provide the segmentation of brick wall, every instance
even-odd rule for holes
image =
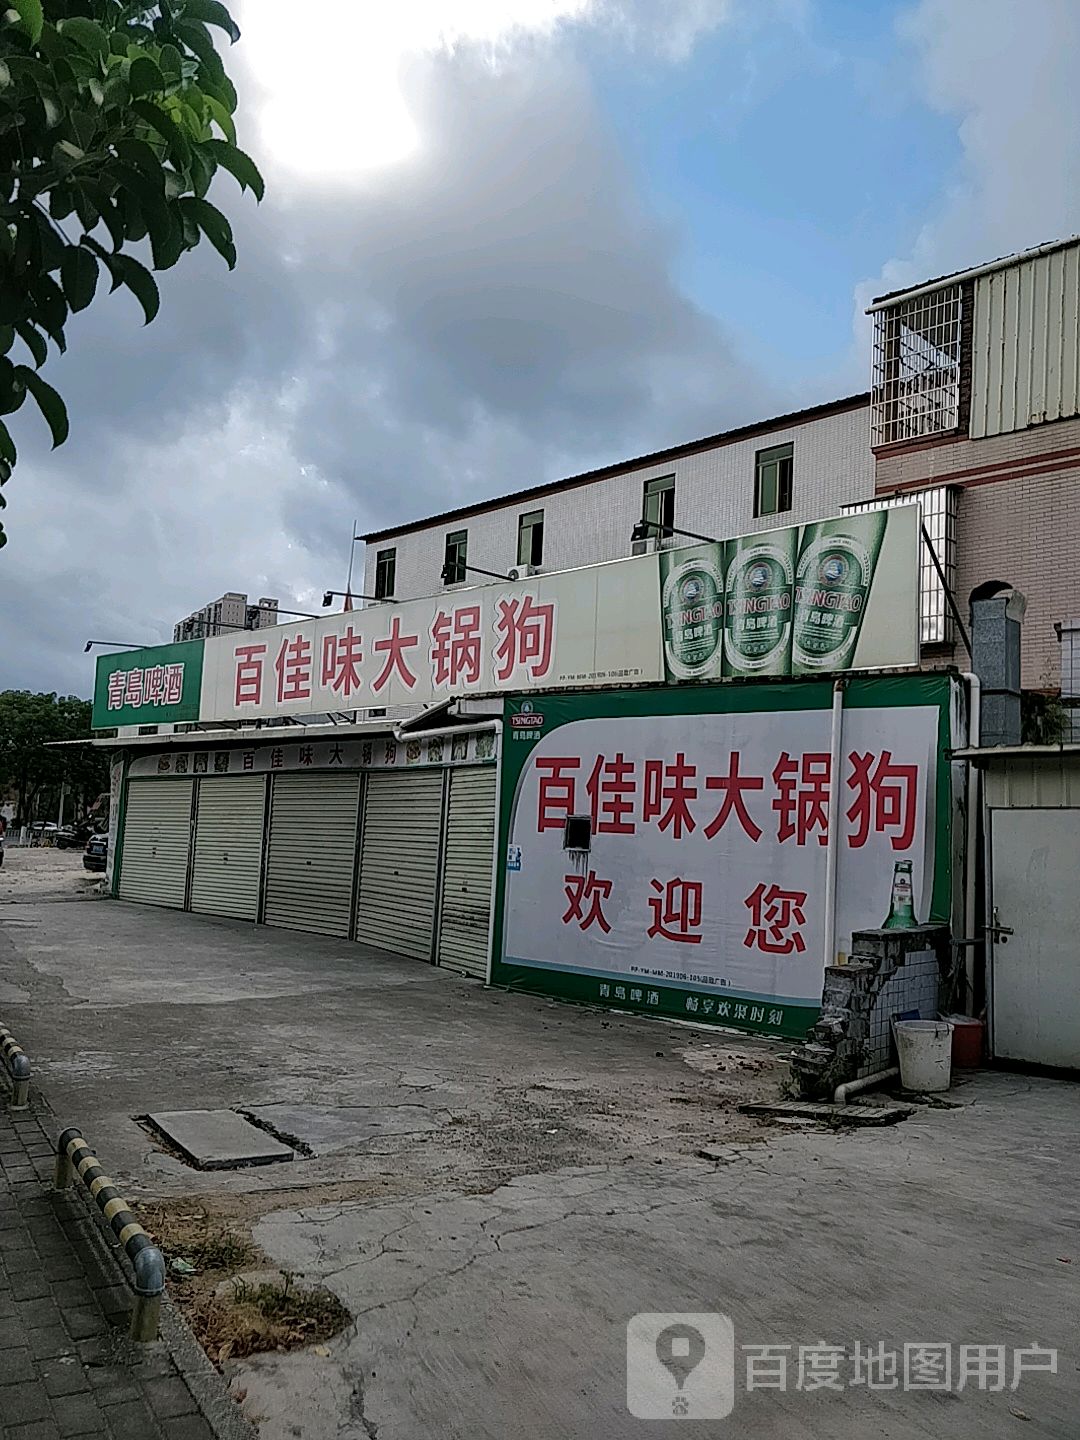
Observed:
[[[643,485],[648,478],[675,475],[675,525],[702,533],[724,537],[808,521],[837,513],[843,503],[872,497],[875,466],[869,444],[869,406],[864,406],[728,443],[665,463],[643,467],[534,499],[526,497],[508,506],[495,502],[483,512],[382,540],[366,547],[367,576],[373,585],[376,552],[389,547],[397,548],[396,596],[405,599],[439,592],[446,533],[463,528],[468,532],[468,563],[501,572],[516,564],[518,520],[522,513],[542,508],[545,519],[543,570],[560,570],[629,556],[631,529],[642,513]],[[790,440],[794,445],[793,508],[780,516],[754,519],[755,452]]]
[[[979,440],[962,439],[877,456],[876,490],[881,494],[928,484],[953,483],[961,489],[957,521],[956,596],[966,621],[969,592],[988,579],[1008,582],[1024,593],[1029,603],[1022,634],[1022,682],[1025,688],[1056,688],[1060,682],[1060,648],[1053,625],[1080,612],[1080,420],[1070,420]],[[936,657],[941,664],[968,665],[963,647],[957,644],[951,652]]]

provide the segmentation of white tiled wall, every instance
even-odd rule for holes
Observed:
[[[494,504],[484,512],[382,540],[366,547],[368,584],[374,585],[375,552],[390,547],[397,548],[396,597],[405,599],[439,592],[446,533],[463,528],[468,531],[468,563],[502,573],[515,564],[519,515],[542,507],[545,517],[544,570],[558,570],[624,557],[630,553],[630,531],[641,514],[644,481],[671,474],[675,476],[675,526],[722,538],[836,514],[843,503],[873,497],[875,464],[869,446],[869,406],[860,407],[701,451],[673,462],[632,469],[613,477],[577,486],[540,498],[525,498],[511,505]],[[794,444],[793,507],[779,517],[753,518],[755,452],[789,441]]]

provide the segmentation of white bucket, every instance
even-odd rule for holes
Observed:
[[[931,1093],[949,1090],[951,1075],[952,1025],[944,1021],[907,1020],[894,1022],[894,1029],[903,1089]]]

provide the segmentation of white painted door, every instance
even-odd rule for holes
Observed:
[[[364,807],[363,840],[355,938],[370,945],[431,962],[432,958],[443,800],[444,770],[435,768],[407,773],[373,773],[368,776]]]
[[[487,976],[492,894],[491,887],[496,815],[496,774],[494,765],[458,768],[451,771],[438,943],[438,963],[454,967],[485,980]]]
[[[190,901],[191,911],[255,921],[258,917],[267,782],[265,776],[242,776],[200,780],[197,800],[195,844]]]
[[[339,774],[278,774],[273,780],[264,916],[267,925],[344,937],[350,932],[361,776],[355,772]]]
[[[992,947],[992,1046],[996,1057],[1058,1067],[1080,1068],[1080,809],[996,809],[991,813],[992,895],[996,926],[1011,928],[1013,934],[999,934]]]
[[[129,781],[125,811],[119,894],[122,899],[177,908],[184,908],[190,851],[192,810],[194,783],[191,779],[157,779],[143,778]]]

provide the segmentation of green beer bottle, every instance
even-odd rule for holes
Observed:
[[[910,860],[895,861],[890,910],[881,928],[893,929],[915,928],[918,924],[913,905],[912,864]]]
[[[798,528],[789,527],[728,542],[730,555],[726,576],[726,603],[723,672],[727,677],[789,674],[792,621],[792,596]]]
[[[852,662],[888,517],[885,510],[854,514],[805,526],[795,577],[791,672],[795,674],[818,673],[849,668]]]
[[[723,544],[715,544],[660,552],[665,669],[667,680],[691,680],[720,678],[722,673],[723,631],[724,617]]]

